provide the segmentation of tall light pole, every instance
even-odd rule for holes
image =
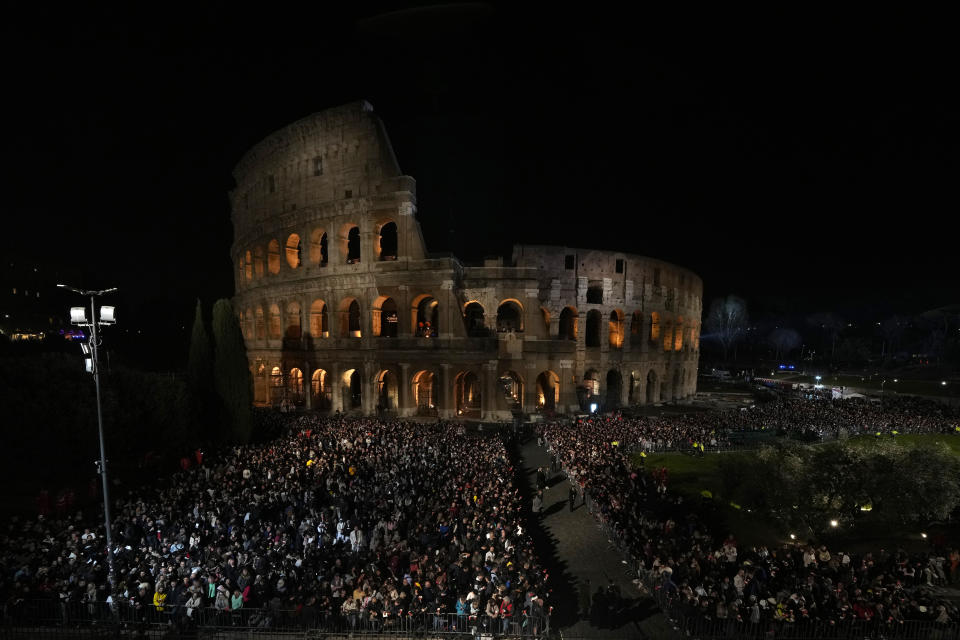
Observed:
[[[101,306],[99,319],[96,314],[95,303],[96,297],[116,291],[116,288],[101,290],[83,290],[58,283],[59,287],[90,298],[90,319],[86,317],[85,307],[70,307],[71,323],[79,326],[90,327],[91,334],[83,353],[91,355],[87,362],[88,369],[93,375],[95,383],[100,451],[100,459],[97,465],[102,482],[106,533],[106,541],[110,594],[112,597],[115,586],[115,574],[110,512],[109,488],[101,403],[98,355],[98,325],[111,325],[116,323],[114,315],[115,308],[111,306]]]

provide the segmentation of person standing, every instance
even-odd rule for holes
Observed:
[[[533,498],[532,505],[532,512],[538,516],[542,514],[543,508],[542,491],[538,491]]]
[[[586,579],[580,583],[578,588],[579,594],[579,614],[581,619],[588,620],[590,619],[591,600],[591,585],[589,579]]]
[[[575,483],[571,483],[569,491],[568,504],[569,502],[569,511],[572,512],[574,511],[577,497],[577,487]]]

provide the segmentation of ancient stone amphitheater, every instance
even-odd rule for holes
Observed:
[[[514,245],[512,255],[469,265],[452,256],[428,253],[417,218],[415,179],[402,174],[384,127],[369,103],[360,101],[313,114],[270,135],[247,152],[233,171],[237,187],[231,194],[235,238],[232,248],[236,279],[234,305],[240,317],[253,376],[255,403],[305,407],[312,410],[504,420],[518,415],[578,412],[680,400],[695,393],[703,284],[690,270],[651,258],[614,252],[556,246]]]

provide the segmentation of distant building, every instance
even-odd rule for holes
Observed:
[[[11,340],[41,340],[51,333],[70,330],[64,298],[55,285],[70,271],[59,266],[17,255],[6,254],[0,257],[0,331]]]
[[[368,102],[357,102],[311,115],[267,137],[245,154],[233,172],[237,187],[230,193],[235,237],[232,250],[237,292],[234,298],[247,346],[256,402],[368,414],[379,412],[504,420],[519,412],[600,410],[688,398],[695,392],[702,305],[702,280],[689,270],[651,258],[614,252],[564,247],[515,245],[510,259],[498,257],[470,266],[453,257],[428,254],[416,215],[416,181],[401,172],[384,127]]]

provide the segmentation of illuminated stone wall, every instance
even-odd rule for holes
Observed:
[[[686,399],[695,392],[703,284],[695,273],[654,259],[621,253],[557,247],[516,245],[512,256],[469,266],[454,258],[428,255],[416,215],[416,182],[401,173],[384,128],[368,103],[357,102],[309,116],[269,136],[246,154],[234,171],[237,187],[231,194],[235,238],[232,249],[237,293],[233,301],[243,325],[258,404],[289,403],[319,410],[452,416],[506,420],[516,411],[578,411],[596,402],[600,408]]]

